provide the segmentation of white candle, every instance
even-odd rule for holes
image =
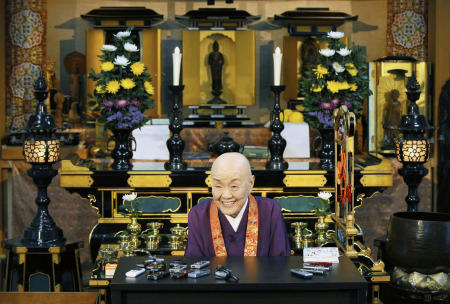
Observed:
[[[274,84],[275,86],[279,86],[280,84],[281,68],[282,54],[279,47],[277,47],[274,54],[273,53],[274,69]]]
[[[182,55],[180,52],[179,46],[174,49],[174,53],[172,54],[173,62],[173,84],[174,86],[178,86],[179,85],[180,75],[181,61]]]

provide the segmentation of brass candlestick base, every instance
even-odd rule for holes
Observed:
[[[157,250],[159,247],[159,243],[160,245],[161,238],[159,235],[149,234],[144,237],[146,245],[147,250]]]
[[[304,241],[303,234],[303,230],[307,227],[307,223],[303,222],[293,222],[295,223],[291,223],[291,228],[293,228],[295,233],[294,232],[293,239],[295,246],[296,249],[302,249],[303,247],[303,239]]]
[[[184,239],[182,236],[178,235],[170,235],[168,236],[169,240],[169,243],[170,249],[175,250],[181,250],[185,248],[184,243]]]
[[[318,247],[319,247],[327,243],[327,238],[326,231],[329,225],[325,221],[325,217],[321,216],[318,219],[318,220],[315,225],[315,228],[317,235],[316,243]]]
[[[302,247],[305,248],[312,247],[314,246],[314,242],[312,238],[312,233],[310,234],[305,234],[303,238],[303,240]]]

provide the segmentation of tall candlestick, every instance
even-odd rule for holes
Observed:
[[[182,55],[180,52],[179,46],[174,49],[174,53],[172,54],[173,60],[173,84],[174,86],[178,86],[179,85],[180,73],[181,61]]]
[[[279,47],[277,47],[274,54],[273,53],[274,69],[274,85],[279,87],[280,83],[281,68],[282,54]]]

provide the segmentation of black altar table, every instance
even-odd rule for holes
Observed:
[[[164,278],[158,281],[148,280],[144,274],[136,278],[126,278],[125,273],[137,264],[145,260],[145,256],[122,257],[110,285],[112,298],[112,303],[132,304],[145,303],[194,303],[198,304],[205,303],[312,303],[366,303],[367,282],[360,274],[349,258],[341,255],[339,264],[333,264],[333,270],[324,276],[314,275],[314,279],[306,280],[290,275],[290,268],[298,268],[302,266],[302,257],[298,256],[284,257],[215,257],[210,259],[211,263],[210,267],[212,274],[217,265],[223,265],[232,270],[235,275],[239,277],[239,282],[235,283],[216,279],[212,275],[196,279],[187,278],[181,279]],[[186,262],[190,264],[200,259],[182,258]],[[166,257],[166,262],[178,258],[172,257]]]

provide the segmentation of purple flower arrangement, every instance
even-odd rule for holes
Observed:
[[[105,107],[106,121],[115,125],[120,129],[133,129],[135,125],[139,125],[146,119],[146,115],[141,112],[139,108],[140,102],[136,100],[131,100],[129,98],[125,99],[118,99],[113,102],[111,101],[104,100],[103,103]]]
[[[313,112],[309,112],[308,114],[312,116],[317,118],[317,119],[323,127],[324,128],[332,128],[333,126],[333,124],[332,111],[326,110],[325,111]]]

